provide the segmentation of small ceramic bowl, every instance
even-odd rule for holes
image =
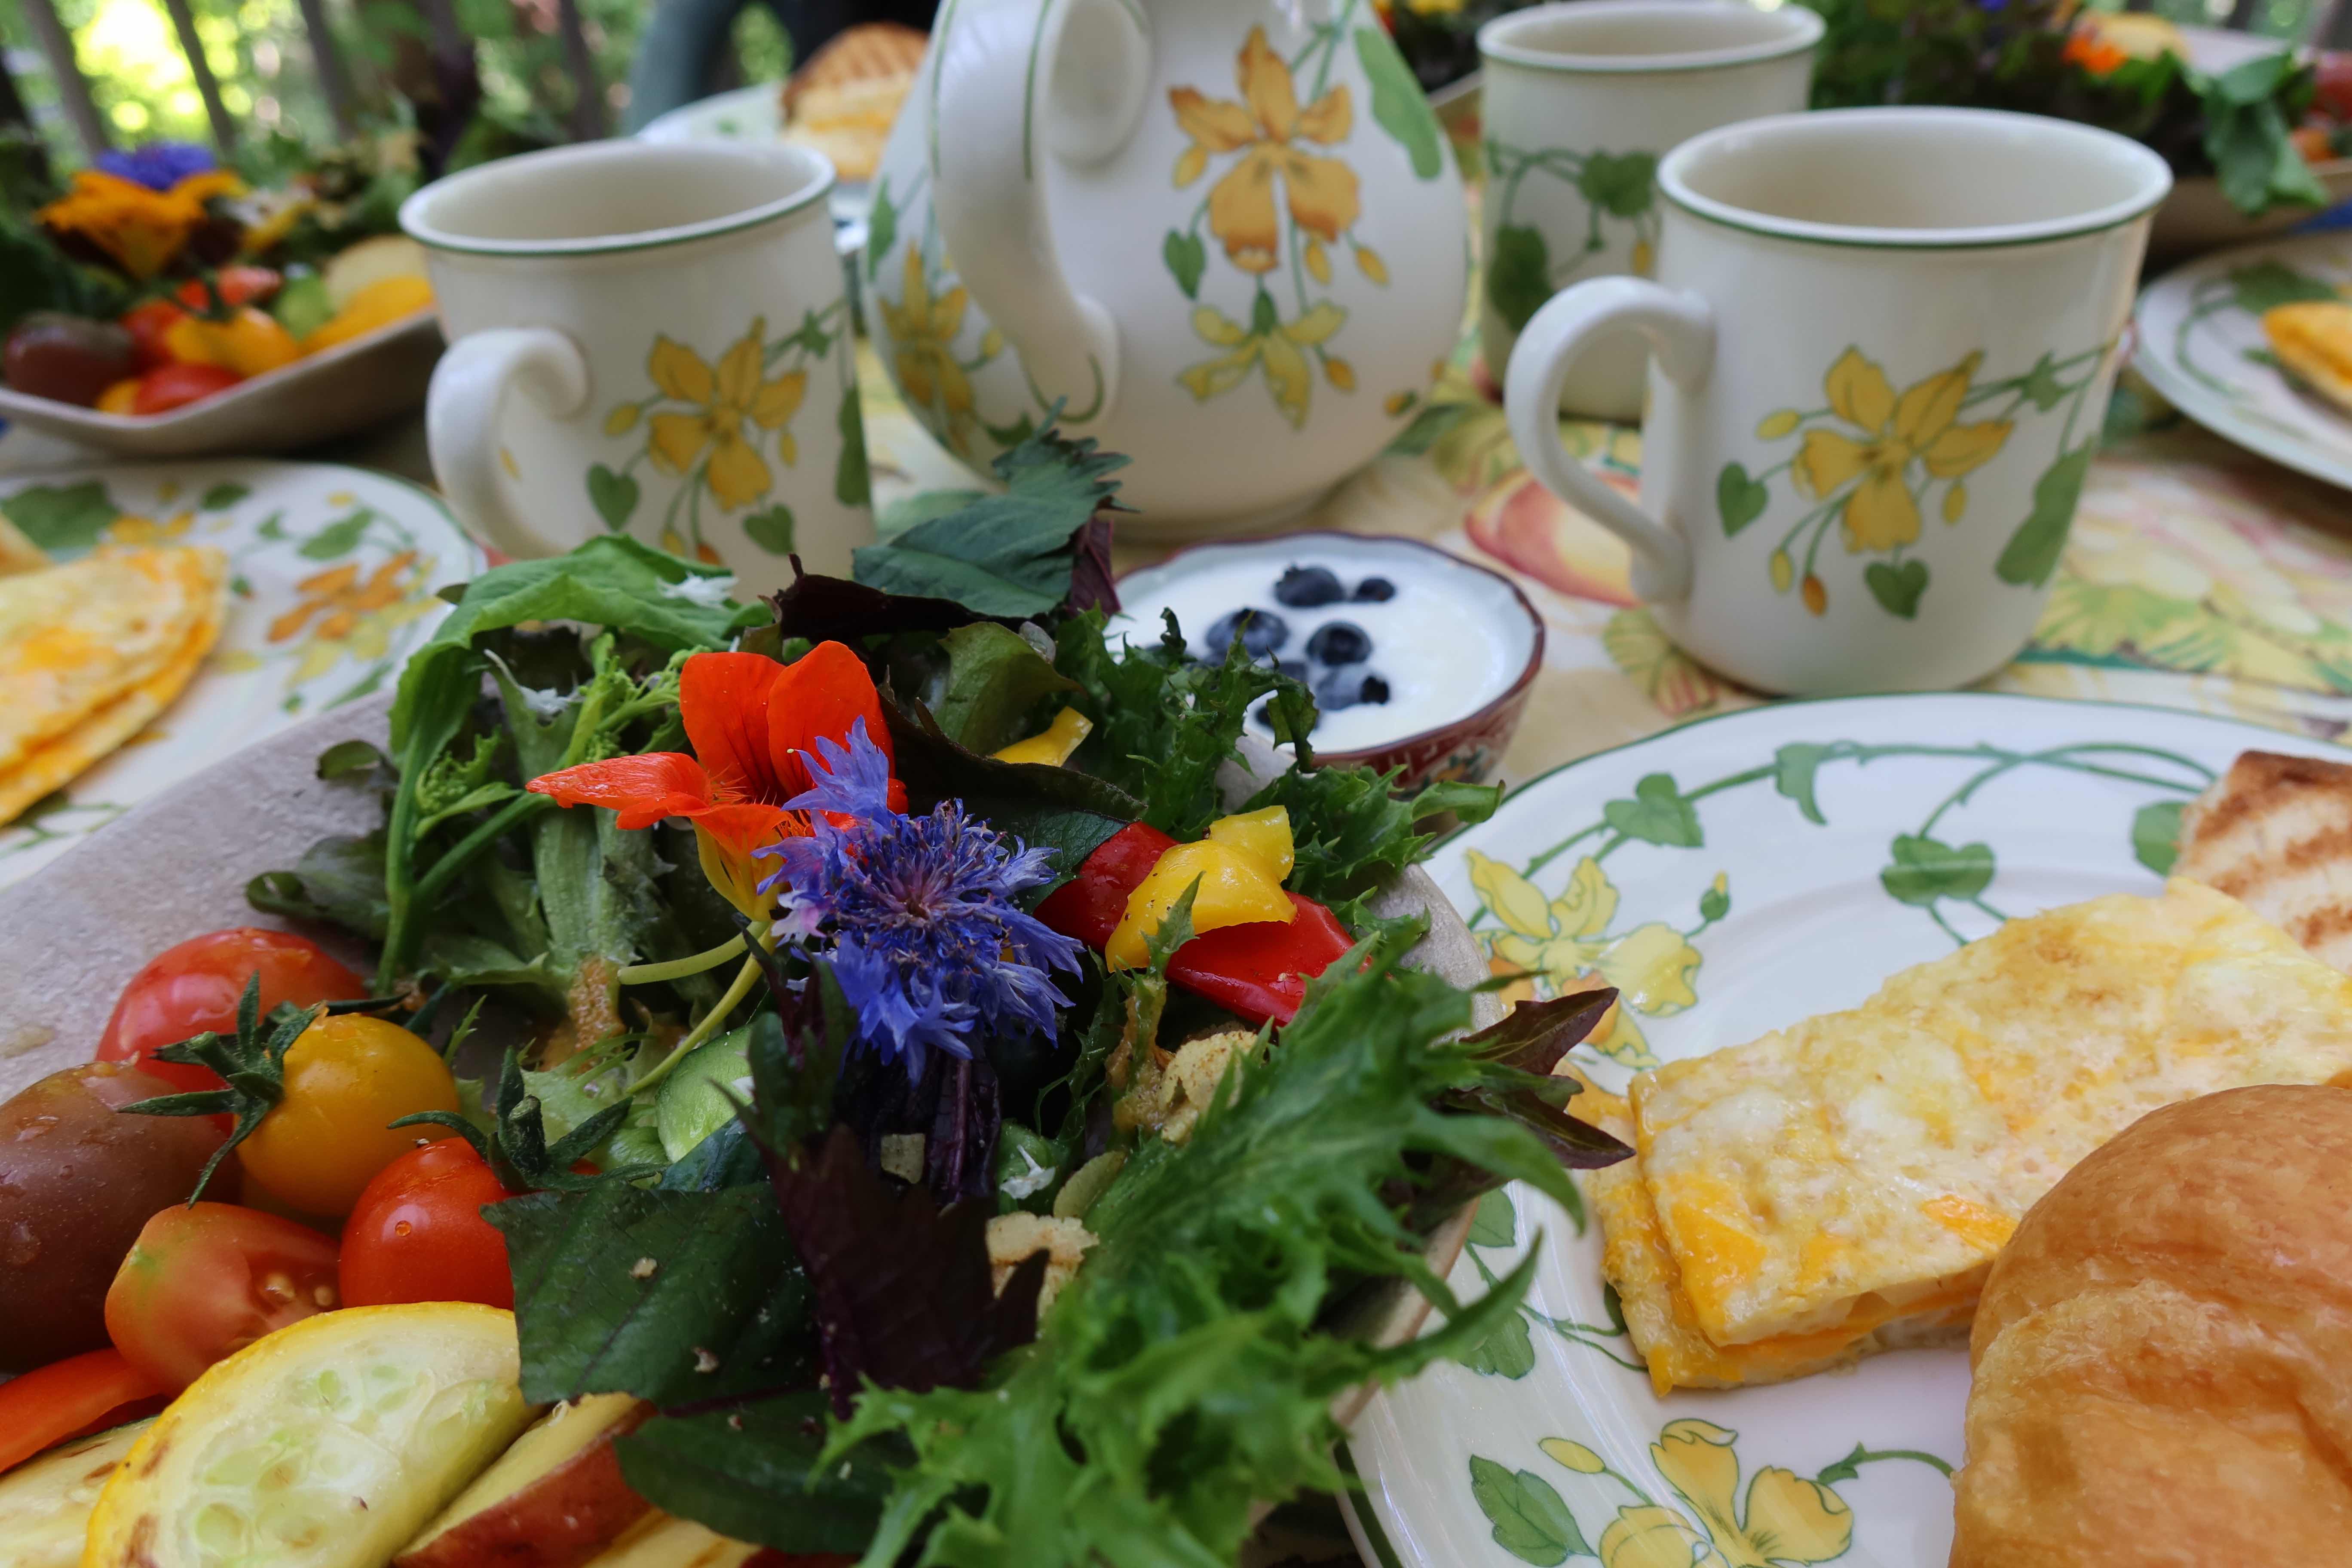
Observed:
[[[1259,633],[1275,640],[1265,652],[1316,690],[1323,715],[1311,739],[1320,762],[1401,770],[1400,791],[1444,780],[1483,782],[1512,739],[1544,656],[1544,623],[1526,596],[1506,577],[1419,540],[1334,531],[1307,531],[1193,546],[1119,578],[1127,635],[1139,641],[1158,637],[1162,609],[1174,609],[1193,658],[1221,659],[1224,649],[1210,637],[1236,610],[1255,609],[1280,626]],[[1276,586],[1292,568],[1329,572],[1341,597],[1316,604],[1285,603]],[[1352,641],[1360,632],[1370,649],[1337,662],[1323,657]]]

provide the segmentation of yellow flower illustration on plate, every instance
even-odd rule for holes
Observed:
[[[433,563],[410,551],[399,552],[366,574],[354,561],[314,574],[296,583],[298,603],[271,621],[266,638],[272,645],[289,643],[308,630],[308,637],[288,682],[290,689],[307,683],[349,657],[365,663],[386,657],[392,632],[432,609],[436,600],[422,589]]]
[[[648,372],[662,397],[688,405],[688,412],[657,412],[649,418],[649,446],[656,466],[673,475],[688,476],[701,461],[703,482],[723,510],[733,511],[767,494],[773,485],[773,475],[747,426],[777,433],[778,453],[788,468],[797,461],[797,447],[788,426],[806,395],[807,374],[798,370],[763,380],[765,319],[754,317],[747,334],[726,350],[715,369],[691,349],[664,335],[657,337],[648,359]]]
[[[1619,989],[1620,1001],[1588,1043],[1622,1065],[1637,1069],[1659,1065],[1631,1014],[1670,1015],[1696,1003],[1693,981],[1702,960],[1684,931],[1662,921],[1649,921],[1612,935],[1620,895],[1594,858],[1580,858],[1559,899],[1548,899],[1527,877],[1474,849],[1466,855],[1472,884],[1504,930],[1476,932],[1496,963],[1533,977],[1539,994],[1557,996],[1595,988],[1595,980]],[[1719,878],[1713,896],[1727,899],[1727,889]]]
[[[1827,1486],[1774,1466],[1759,1469],[1749,1483],[1743,1508],[1738,1501],[1740,1464],[1733,1447],[1737,1434],[1703,1420],[1686,1417],[1666,1424],[1650,1452],[1659,1470],[1697,1515],[1714,1556],[1651,1557],[1640,1554],[1653,1543],[1663,1545],[1663,1527],[1649,1519],[1630,1526],[1621,1543],[1627,1553],[1622,1559],[1610,1553],[1610,1540],[1633,1513],[1671,1515],[1665,1509],[1623,1509],[1601,1542],[1603,1568],[1647,1568],[1651,1563],[1684,1564],[1705,1562],[1726,1564],[1729,1568],[1768,1568],[1774,1563],[1819,1563],[1841,1556],[1852,1543],[1853,1510]]]
[[[1302,150],[1299,141],[1332,147],[1347,141],[1352,122],[1350,98],[1346,85],[1334,86],[1302,110],[1290,68],[1270,45],[1263,26],[1253,26],[1237,59],[1236,79],[1243,102],[1211,98],[1190,87],[1174,88],[1169,96],[1180,126],[1192,140],[1176,164],[1173,184],[1180,189],[1194,184],[1207,170],[1212,157],[1239,152],[1244,154],[1211,189],[1208,205],[1209,226],[1237,268],[1265,275],[1278,265],[1281,236],[1276,193],[1278,182],[1292,222],[1328,245],[1353,226],[1360,211],[1357,175],[1344,162]]]
[[[1249,326],[1238,322],[1206,303],[1193,310],[1194,331],[1208,342],[1230,352],[1184,369],[1178,379],[1198,400],[1206,401],[1239,384],[1255,368],[1263,368],[1267,386],[1282,414],[1295,426],[1303,426],[1308,411],[1314,376],[1306,351],[1319,349],[1344,323],[1347,312],[1325,300],[1291,323],[1278,321],[1272,300],[1261,291]]]
[[[920,246],[909,243],[905,255],[902,298],[895,304],[886,297],[877,297],[895,353],[895,367],[901,388],[910,403],[932,413],[947,431],[947,444],[961,454],[965,451],[977,421],[974,388],[964,365],[957,359],[954,342],[962,329],[968,303],[967,292],[961,284],[935,296],[926,272]]]
[[[1896,394],[1882,367],[1850,346],[1831,367],[1824,383],[1831,411],[1853,430],[1819,426],[1807,431],[1791,472],[1800,493],[1823,500],[1849,484],[1854,485],[1838,511],[1850,553],[1882,552],[1916,542],[1921,530],[1920,492],[1913,488],[1913,465],[1923,468],[1929,481],[1952,481],[1942,508],[1944,521],[1958,522],[1966,507],[1966,491],[1958,481],[1998,454],[2013,427],[2006,419],[1963,424],[1957,422],[1982,355],[1972,352],[1954,365]]]

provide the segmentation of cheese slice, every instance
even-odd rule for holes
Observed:
[[[2158,899],[2115,895],[2018,921],[1954,954],[1896,974],[1863,1007],[1807,1020],[1748,1044],[1641,1074],[1631,1085],[1629,1129],[1638,1157],[1597,1177],[1594,1200],[1606,1235],[1604,1268],[1619,1292],[1633,1337],[1661,1387],[1780,1381],[1895,1345],[1935,1341],[1966,1327],[1986,1269],[2026,1210],[2079,1160],[2150,1110],[2203,1094],[2254,1083],[2352,1081],[2352,979],[2312,959],[2281,931],[2211,888],[2176,879]]]

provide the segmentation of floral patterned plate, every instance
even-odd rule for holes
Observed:
[[[2245,748],[2326,751],[2269,730],[2175,710],[1987,694],[1953,693],[1777,704],[1702,721],[1572,763],[1517,789],[1493,820],[1448,840],[1429,866],[1499,972],[1532,972],[1542,995],[1602,976],[1627,999],[1606,1036],[1574,1054],[1604,1087],[1620,1091],[1638,1068],[1742,1042],[1814,1013],[1859,1005],[1895,970],[1944,954],[2008,918],[2121,889],[2153,894],[2170,862],[2181,806]],[[1375,1398],[1353,1427],[1349,1447],[1371,1503],[1356,1510],[1364,1558],[1378,1568],[1540,1568],[1597,1561],[1605,1568],[1747,1568],[1832,1562],[1861,1568],[1944,1568],[1969,1373],[1964,1348],[1882,1354],[1850,1371],[1757,1389],[1654,1395],[1600,1275],[1600,1232],[1523,1186],[1485,1199],[1450,1284],[1474,1297],[1543,1241],[1532,1290],[1517,1321],[1467,1355]]]
[[[338,466],[245,460],[85,468],[0,477],[0,512],[57,560],[73,559],[105,542],[211,544],[230,556],[230,609],[211,657],[173,706],[120,750],[0,830],[0,887],[16,881],[133,805],[234,751],[311,715],[383,687],[446,611],[435,590],[470,578],[485,563],[436,497],[389,476]]]
[[[2338,230],[2257,243],[2207,256],[2168,273],[2143,291],[2134,316],[2139,334],[2134,366],[2182,412],[2233,443],[2318,479],[2352,489],[2352,416],[2287,381],[2272,354],[2260,321],[2263,310],[2299,300],[2333,300],[2352,292],[2352,233]]]

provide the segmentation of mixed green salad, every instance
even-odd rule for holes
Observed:
[[[282,932],[242,933],[254,959],[206,963],[243,987],[235,1021],[161,1047],[131,1043],[136,982],[104,1048],[130,1074],[173,1078],[110,1125],[206,1136],[177,1152],[205,1199],[150,1219],[104,1300],[111,1343],[17,1381],[91,1361],[124,1389],[184,1387],[156,1431],[239,1432],[232,1394],[328,1344],[316,1315],[383,1351],[398,1302],[511,1305],[528,1405],[621,1396],[638,1412],[607,1436],[625,1493],[777,1561],[1084,1566],[1232,1563],[1261,1504],[1348,1483],[1333,1459],[1335,1398],[1475,1346],[1515,1310],[1528,1268],[1465,1306],[1426,1261],[1432,1236],[1485,1190],[1521,1179],[1576,1209],[1569,1172],[1627,1152],[1565,1110],[1577,1082],[1551,1070],[1606,1010],[1608,992],[1526,1006],[1473,1035],[1473,994],[1411,963],[1429,915],[1381,892],[1428,849],[1432,817],[1483,818],[1495,791],[1447,784],[1400,799],[1381,775],[1314,764],[1310,695],[1239,643],[1215,666],[1188,660],[1177,628],[1136,646],[1109,628],[1114,458],[1047,430],[999,461],[1005,489],[859,553],[854,581],[805,575],[770,602],[739,606],[724,576],[616,536],[478,577],[401,681],[387,749],[346,742],[320,759],[320,776],[383,796],[383,824],[251,881],[257,909],[361,939],[377,956],[371,984]],[[190,1257],[241,1248],[262,1289],[250,1322],[199,1295]],[[1265,700],[1297,767],[1232,788],[1247,710]],[[100,1502],[90,1544],[172,1531],[135,1487]],[[1438,1328],[1396,1345],[1365,1331],[1406,1290],[1434,1303]],[[402,1563],[457,1563],[452,1547],[410,1544]],[[479,1337],[454,1316],[431,1331],[451,1346]],[[368,1388],[412,1375],[350,1363]]]

